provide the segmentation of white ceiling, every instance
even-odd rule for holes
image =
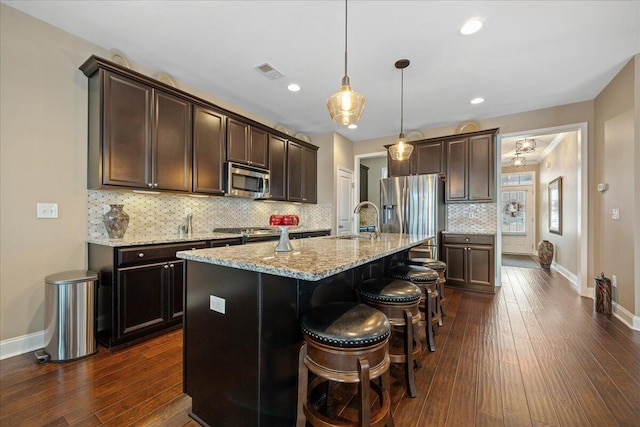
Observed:
[[[353,88],[367,96],[367,104],[358,129],[352,131],[331,122],[326,107],[326,99],[339,88],[344,69],[344,2],[335,0],[329,1],[7,1],[3,2],[105,48],[119,50],[130,59],[269,120],[297,132],[309,134],[337,131],[353,141],[398,134],[400,126],[400,72],[393,67],[396,60],[408,57],[412,64],[404,71],[404,131],[434,127],[593,99],[629,60],[640,51],[640,1],[349,1],[349,74]],[[485,27],[473,36],[461,36],[457,30],[470,17],[480,17]],[[285,75],[273,82],[253,69],[266,61]],[[290,81],[300,84],[303,90],[295,94],[285,89]],[[468,101],[479,95],[487,102],[471,106]]]

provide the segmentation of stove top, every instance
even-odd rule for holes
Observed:
[[[257,235],[279,235],[279,231],[274,229],[269,228],[253,227],[231,227],[229,228],[214,228],[212,232],[219,232],[235,234],[240,234],[248,236]]]

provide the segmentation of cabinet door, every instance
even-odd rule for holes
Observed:
[[[193,127],[194,149],[193,166],[193,191],[212,194],[224,194],[224,164],[226,155],[225,138],[225,116],[209,109],[195,105],[193,109],[194,122]]]
[[[412,162],[411,158],[407,160],[400,161],[394,160],[387,154],[388,168],[388,177],[399,176],[407,176],[411,175],[412,170],[411,165],[412,167]]]
[[[151,154],[151,121],[152,89],[148,86],[110,72],[104,72],[103,117],[103,136],[102,184],[118,186],[143,188],[152,183]]]
[[[425,142],[416,144],[413,155],[415,156],[413,172],[415,174],[444,174],[443,161],[443,148],[444,144],[441,140],[436,142]]]
[[[147,265],[119,269],[117,281],[117,295],[119,306],[117,331],[119,338],[138,333],[142,335],[150,329],[160,329],[168,319],[167,308],[167,280],[168,276],[166,271],[169,267],[165,262]]]
[[[303,147],[300,145],[289,141],[288,147],[287,162],[288,175],[287,179],[288,195],[288,200],[293,201],[303,201],[303,189],[302,185],[303,169]]]
[[[492,246],[479,245],[475,246],[471,245],[467,247],[468,269],[468,283],[471,285],[493,287],[494,277],[494,250]]]
[[[448,285],[466,285],[466,261],[467,263],[466,254],[466,246],[460,245],[444,245],[444,261],[447,266],[445,274]]]
[[[263,130],[252,127],[250,127],[249,132],[250,137],[249,142],[250,140],[248,155],[248,164],[266,169],[268,165],[269,134]]]
[[[281,138],[271,135],[269,136],[269,160],[270,182],[270,189],[271,199],[276,200],[287,200],[287,196],[286,191],[287,187],[286,183],[287,175],[287,141]]]
[[[467,138],[453,140],[446,143],[447,170],[446,177],[446,201],[463,201],[467,199],[466,187],[467,185]]]
[[[248,151],[249,129],[249,125],[231,118],[227,122],[227,160],[243,163],[247,163],[249,154]]]
[[[169,270],[168,268],[169,280],[169,311],[168,316],[169,320],[183,318],[184,296],[184,283],[185,261],[181,260],[168,262]]]
[[[468,143],[468,177],[467,182],[468,188],[467,195],[469,201],[490,201],[494,199],[494,139],[493,135],[481,135],[470,137]]]
[[[192,185],[191,178],[192,144],[191,131],[192,127],[191,114],[191,104],[183,99],[155,90],[155,102],[154,135],[152,148],[153,170],[153,188],[190,192]]]
[[[303,194],[303,201],[307,203],[317,203],[317,151],[304,147],[303,150],[303,165],[304,171]]]

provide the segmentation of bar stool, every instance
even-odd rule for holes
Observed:
[[[315,427],[342,426],[352,426],[393,427],[390,409],[389,384],[389,371],[390,362],[388,347],[391,326],[388,319],[380,312],[364,304],[345,302],[336,302],[321,305],[311,309],[301,318],[301,324],[304,340],[299,353],[298,382],[297,427],[304,427],[307,421]],[[335,381],[343,383],[358,383],[358,423],[334,419],[316,409],[309,399],[314,389],[329,381]],[[377,394],[379,401],[379,408],[372,414],[370,401],[371,389]],[[309,370],[316,376],[309,385]],[[372,380],[380,377],[381,385]]]
[[[435,345],[434,336],[437,332],[435,327],[441,323],[441,313],[438,304],[438,297],[437,286],[439,277],[438,273],[431,269],[419,266],[401,264],[390,268],[388,275],[391,278],[408,281],[418,286],[422,292],[421,305],[420,309],[424,315],[419,324],[425,327],[426,342],[431,352],[435,351]]]
[[[422,349],[420,341],[415,339],[414,328],[420,320],[420,313],[419,308],[422,292],[419,287],[407,281],[383,278],[374,278],[363,281],[359,290],[362,301],[366,304],[381,311],[388,318],[392,328],[392,336],[389,349],[391,363],[404,363],[404,375],[408,393],[412,398],[417,396],[414,374],[414,367],[420,367],[419,359]]]
[[[446,264],[442,261],[430,258],[422,258],[418,257],[407,260],[405,264],[412,265],[416,265],[430,268],[439,273],[438,290],[438,301],[440,308],[441,316],[446,316],[446,309],[447,299],[444,294],[444,287],[446,283]],[[442,326],[442,318],[439,325]]]

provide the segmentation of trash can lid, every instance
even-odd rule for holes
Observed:
[[[45,283],[53,285],[62,285],[74,283],[79,283],[89,281],[94,281],[98,279],[98,274],[92,271],[88,270],[70,270],[49,275],[45,277]]]

